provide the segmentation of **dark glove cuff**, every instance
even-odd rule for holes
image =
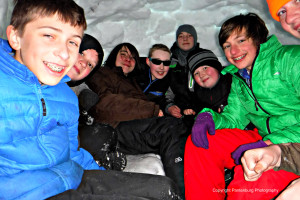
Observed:
[[[198,114],[198,115],[195,121],[202,121],[206,119],[212,119],[212,114],[209,112],[205,112]]]

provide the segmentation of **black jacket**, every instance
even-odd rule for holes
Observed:
[[[169,73],[162,79],[156,79],[152,81],[150,69],[148,65],[144,62],[142,61],[146,58],[141,58],[141,68],[140,73],[136,78],[137,83],[139,84],[142,90],[146,95],[148,100],[154,102],[160,106],[160,109],[164,111],[167,104],[166,98],[165,94],[168,89],[170,85],[170,80]]]
[[[226,75],[221,75],[219,81],[212,89],[200,87],[196,82],[194,89],[192,101],[193,103],[192,107],[193,109],[196,113],[200,112],[203,108],[210,108],[215,111],[218,112],[219,107],[223,111],[223,107],[227,105],[227,101],[231,86],[232,79],[232,75],[228,74]]]
[[[192,96],[193,96],[190,89],[189,90],[190,84],[189,75],[190,71],[188,66],[186,65],[181,65],[178,58],[177,51],[179,47],[178,47],[176,43],[175,42],[171,48],[172,55],[171,58],[172,63],[170,64],[174,66],[176,65],[176,67],[172,68],[170,66],[169,74],[171,83],[170,84],[170,88],[167,93],[168,104],[168,108],[171,105],[176,105],[182,110],[191,108]],[[199,48],[199,44],[197,44],[194,49],[198,49]],[[188,54],[188,52],[185,53]]]

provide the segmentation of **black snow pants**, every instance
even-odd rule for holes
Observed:
[[[151,118],[121,122],[116,128],[119,148],[120,151],[126,154],[135,154],[152,153],[159,154],[161,157],[165,172],[168,177],[175,181],[181,192],[183,199],[184,197],[184,170],[183,172],[184,160],[183,162],[185,144],[187,136],[187,129],[182,120],[172,117],[155,117]]]
[[[115,130],[110,126],[106,124],[96,123],[91,124],[93,125],[80,125],[79,128],[79,145],[86,150],[92,155],[95,160],[101,160],[103,156],[104,153],[117,150],[116,149],[117,143],[117,134]]]
[[[131,173],[119,171],[111,170],[86,170],[83,175],[81,183],[76,190],[69,190],[55,196],[48,198],[48,200],[153,200],[157,200],[161,199],[166,200],[173,200],[180,199],[179,192],[175,184],[172,180],[167,177],[163,176],[146,174],[136,173]]]

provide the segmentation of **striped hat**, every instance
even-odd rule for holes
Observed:
[[[288,2],[291,0],[267,0],[268,6],[269,6],[269,10],[271,15],[275,20],[279,21],[279,16],[277,14],[279,9]]]
[[[215,54],[211,51],[206,49],[198,48],[200,49],[196,49],[190,52],[187,58],[188,65],[190,70],[193,76],[195,70],[199,67],[206,65],[214,68],[220,72],[221,72],[222,68],[222,66]]]

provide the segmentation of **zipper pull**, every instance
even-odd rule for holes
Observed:
[[[43,116],[46,116],[46,107],[44,99],[43,98],[41,99],[43,110]]]
[[[258,105],[257,107],[258,103],[256,99],[255,98],[255,103],[256,111],[258,111]]]

